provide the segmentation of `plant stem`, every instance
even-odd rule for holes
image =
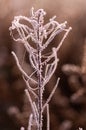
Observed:
[[[40,20],[40,15],[39,13],[38,20],[38,29],[37,34],[38,38],[37,49],[38,59],[37,57],[38,63],[37,61],[38,65],[37,75],[38,77],[38,110],[39,114],[38,121],[39,123],[38,130],[42,130],[42,99],[43,101],[42,97],[43,93],[42,88],[42,71],[41,58],[42,52],[40,46],[41,39],[40,38],[40,29],[41,25]]]
[[[41,53],[39,45],[38,46],[37,48],[38,52],[38,70],[37,74],[38,78],[38,106],[39,118],[38,117],[39,126],[38,130],[42,130],[42,84],[41,71]]]

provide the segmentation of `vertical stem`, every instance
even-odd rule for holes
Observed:
[[[37,50],[38,48],[38,70],[37,74],[38,78],[38,106],[39,118],[38,117],[39,126],[38,130],[42,130],[42,85],[41,72],[41,53],[39,45],[38,44]]]
[[[41,25],[40,20],[40,15],[39,13],[38,22],[38,33],[37,31],[38,39],[37,47],[38,59],[38,69],[37,73],[38,79],[38,110],[39,114],[38,121],[39,123],[38,130],[42,130],[42,122],[43,124],[42,119],[42,99],[43,101],[42,97],[42,93],[43,95],[42,90],[42,72],[41,59],[42,52],[40,46],[40,29]]]
[[[50,121],[49,110],[49,104],[47,104],[47,130],[50,130],[50,123],[49,125]]]

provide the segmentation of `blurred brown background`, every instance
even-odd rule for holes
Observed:
[[[86,129],[86,63],[86,44],[86,1],[84,0],[65,0],[61,1],[57,0],[51,1],[53,0],[0,0],[0,130],[19,130],[21,126],[25,126],[27,128],[28,117],[29,115],[30,110],[29,105],[24,93],[25,85],[21,77],[21,75],[19,71],[11,54],[11,50],[15,50],[21,60],[23,50],[21,46],[14,42],[10,36],[9,31],[9,27],[11,26],[11,22],[16,15],[22,15],[29,16],[30,14],[31,7],[34,7],[36,11],[38,8],[43,8],[47,13],[46,19],[48,19],[55,15],[57,16],[56,21],[61,22],[68,21],[68,25],[72,27],[73,28],[72,30],[66,39],[58,54],[60,61],[54,76],[48,85],[45,94],[45,99],[48,97],[49,93],[53,87],[58,76],[62,77],[61,78],[60,83],[56,92],[50,103],[51,129],[52,130],[76,130],[79,126],[84,128],[84,130]],[[54,45],[58,45],[60,37],[58,35],[53,42]],[[44,124],[44,128],[45,130],[45,126]]]

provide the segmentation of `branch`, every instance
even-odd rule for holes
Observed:
[[[62,24],[57,25],[57,27],[55,27],[55,29],[51,34],[47,41],[46,42],[43,46],[43,49],[45,49],[54,38],[54,37],[64,30],[65,30],[66,24],[68,22],[65,22]]]
[[[29,100],[33,113],[37,126],[38,126],[38,118],[37,114],[35,110],[34,104],[33,103],[35,102],[33,102],[29,93],[27,89],[25,89],[25,92]]]
[[[29,77],[25,71],[24,71],[19,63],[19,61],[15,53],[12,51],[12,55],[13,55],[17,65],[20,71],[26,78],[31,80],[33,82],[37,84],[37,83],[34,79],[30,78],[30,75]]]
[[[45,108],[50,101],[55,92],[59,82],[60,78],[58,78],[56,84],[53,89],[50,95],[47,100],[42,109],[43,112]]]
[[[49,109],[49,104],[47,104],[46,108],[47,106],[47,130],[50,130],[50,122]]]
[[[27,82],[23,76],[23,78],[24,80],[28,89],[35,97],[36,98],[38,98],[37,94],[33,91],[36,90],[38,89],[36,88],[34,88],[30,87],[30,86],[28,82],[28,80]]]
[[[29,122],[27,130],[31,130],[32,124],[33,114],[30,114]]]
[[[63,37],[61,41],[57,47],[56,50],[58,51],[62,45],[65,39],[72,28],[70,26],[68,30],[67,28],[67,30]]]
[[[58,58],[57,58],[56,48],[54,48],[52,49],[53,52],[52,52],[52,55],[56,59],[53,61],[53,63],[50,64],[50,66],[49,66],[49,64],[46,65],[45,75],[46,74],[44,80],[43,86],[45,86],[45,84],[47,84],[48,81],[50,80],[51,77],[52,77],[52,75],[53,75],[56,69],[57,66],[57,63],[58,63]],[[50,68],[49,68],[50,67]]]

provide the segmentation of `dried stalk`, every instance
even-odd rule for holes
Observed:
[[[49,102],[54,94],[59,82],[59,77],[56,84],[44,105],[43,102],[43,95],[45,86],[49,81],[53,75],[57,67],[58,62],[59,60],[57,56],[57,53],[63,42],[71,29],[71,27],[70,26],[67,30],[66,27],[67,22],[61,23],[60,25],[57,21],[53,20],[57,17],[56,16],[52,17],[46,25],[44,22],[44,17],[46,14],[46,12],[42,9],[40,9],[35,12],[34,11],[33,7],[31,17],[28,18],[24,16],[20,16],[14,17],[14,19],[12,23],[12,26],[9,28],[11,36],[13,37],[14,41],[18,41],[22,43],[28,53],[30,62],[33,69],[34,70],[31,75],[29,75],[24,71],[19,62],[18,58],[14,52],[12,52],[12,54],[20,71],[22,74],[22,76],[26,84],[27,88],[25,91],[31,106],[32,112],[30,116],[27,130],[31,130],[33,125],[34,126],[35,126],[37,130],[42,130],[43,126],[43,112],[47,107],[47,130],[50,130],[49,121],[50,120],[49,113]],[[48,54],[43,54],[43,52],[48,46],[57,34],[58,34],[64,31],[64,35],[60,43],[56,48],[54,47],[52,48],[52,52],[47,55]],[[30,81],[38,86],[35,88],[34,88],[29,84],[29,80]],[[22,24],[20,21],[22,20],[27,22],[30,24],[30,28],[28,25]],[[35,47],[34,47],[30,44],[29,43],[30,39],[34,43]],[[31,94],[37,99],[37,103],[32,99]],[[15,29],[17,31],[18,35],[17,39],[14,34]],[[32,77],[35,73],[37,76],[37,81],[33,78]],[[43,76],[43,70],[45,70],[45,74]],[[21,130],[24,129],[22,126]],[[52,59],[52,63],[50,62]],[[45,44],[44,42],[45,40]],[[43,57],[43,61],[42,59]]]

